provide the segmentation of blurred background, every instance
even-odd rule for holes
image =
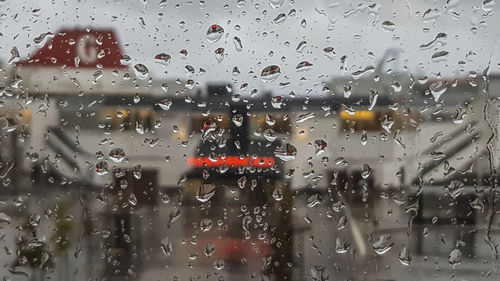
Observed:
[[[493,1],[330,1],[242,0],[225,3],[198,1],[4,1],[0,1],[0,247],[0,276],[5,280],[254,280],[499,280],[498,249],[500,224],[498,202],[499,154],[498,125],[500,89],[497,4]]]

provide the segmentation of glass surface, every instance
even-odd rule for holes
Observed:
[[[0,0],[0,250],[0,277],[5,280],[271,280],[500,280],[499,254],[500,232],[499,171],[500,27],[499,6],[492,0],[403,1],[265,0],[204,1],[168,0],[48,1]]]

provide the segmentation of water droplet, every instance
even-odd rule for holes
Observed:
[[[297,154],[297,150],[296,147],[289,143],[287,143],[282,147],[278,148],[274,151],[274,155],[280,159],[284,161],[289,161],[294,160]]]
[[[345,239],[342,237],[338,236],[336,239],[336,242],[335,251],[340,254],[345,253],[349,250],[350,246],[350,241]]]
[[[378,240],[372,245],[376,253],[380,255],[384,255],[386,253],[391,249],[395,242],[391,241],[391,235],[387,234],[383,234],[385,235],[380,235]]]
[[[436,82],[432,82],[429,86],[429,89],[434,98],[437,103],[439,99],[440,99],[441,95],[445,93],[447,91],[448,87],[448,85],[446,81],[434,81]]]
[[[45,32],[47,33],[42,33],[38,36],[33,39],[35,45],[39,46],[43,45],[43,42],[47,40],[46,39],[48,40],[54,36],[55,35],[51,32]]]
[[[482,9],[486,12],[489,12],[493,10],[496,4],[494,0],[484,0],[482,5]]]
[[[347,220],[346,216],[341,216],[337,225],[337,229],[340,230],[344,228],[345,228],[345,227],[347,224]]]
[[[440,13],[439,9],[433,8],[428,8],[423,14],[422,16],[425,23],[429,22],[433,22],[435,19],[441,15],[441,11]]]
[[[391,85],[390,85],[394,92],[397,93],[401,92],[402,88],[402,85],[397,81],[393,81],[395,82],[391,83]]]
[[[218,62],[220,62],[224,59],[225,53],[225,52],[224,48],[220,47],[215,50],[215,57]]]
[[[296,49],[296,50],[298,53],[302,53],[304,49],[307,45],[307,42],[305,41],[301,41],[298,45]]]
[[[136,128],[135,128],[137,133],[141,134],[141,135],[145,133],[145,127],[143,123],[139,121],[136,121]]]
[[[410,265],[411,260],[412,258],[409,251],[405,245],[400,252],[399,255],[399,260],[401,263],[402,264],[407,266]]]
[[[229,170],[229,166],[226,164],[224,164],[220,166],[218,170],[219,172],[219,173],[223,174]]]
[[[391,132],[391,129],[394,124],[394,120],[390,119],[386,114],[382,122],[382,128],[389,133]]]
[[[307,27],[307,23],[306,19],[302,19],[300,25],[302,28],[306,28]]]
[[[107,162],[103,161],[101,161],[97,163],[95,167],[96,167],[96,173],[99,175],[103,175],[108,173],[108,166]]]
[[[323,50],[323,51],[325,55],[326,56],[331,59],[335,56],[336,53],[335,52],[333,47],[325,47]]]
[[[182,49],[179,53],[179,54],[182,59],[186,59],[188,55],[188,51],[186,49]]]
[[[1,117],[0,119],[0,123],[2,123],[1,127],[4,132],[9,133],[15,131],[17,127],[16,123],[13,118],[7,117]]]
[[[166,237],[160,241],[160,247],[163,253],[163,254],[168,256],[172,254],[173,251],[172,242],[171,242],[169,237]]]
[[[171,227],[171,223],[175,221],[180,218],[181,213],[180,209],[176,207],[175,209],[170,212],[169,217],[167,224],[168,229],[169,228]]]
[[[235,36],[233,39],[233,42],[235,46],[236,51],[242,51],[243,48],[241,40],[239,37]]]
[[[244,0],[238,0],[237,3],[237,7],[240,8],[244,8],[246,3],[246,1]]]
[[[166,110],[166,111],[169,110],[172,104],[172,101],[169,99],[163,99],[165,100],[161,100],[158,104],[159,105],[161,109]]]
[[[224,33],[224,29],[220,26],[216,24],[212,24],[207,31],[206,36],[208,41],[211,43],[217,42],[223,35]]]
[[[481,211],[479,212],[483,212],[484,208],[484,206],[483,202],[481,198],[476,198],[471,202],[469,204],[470,206],[475,209]]]
[[[186,175],[182,175],[179,180],[178,179],[177,185],[179,185],[187,181],[188,179]]]
[[[9,224],[11,223],[11,218],[9,216],[2,212],[0,212],[0,223],[5,223],[5,222]]]
[[[293,177],[295,170],[293,169],[289,169],[285,174],[285,178],[289,178]]]
[[[221,270],[225,267],[223,266],[225,265],[224,260],[218,259],[214,261],[214,265],[213,263],[215,269],[217,270]]]
[[[92,80],[93,84],[97,84],[97,81],[103,76],[103,72],[99,70],[95,72],[94,73],[92,76]]]
[[[129,196],[128,200],[130,204],[134,206],[137,205],[138,201],[134,193],[131,193]]]
[[[271,7],[275,9],[281,7],[284,1],[285,0],[269,0],[269,3]]]
[[[111,150],[109,154],[109,158],[115,162],[118,163],[122,162],[125,158],[125,151],[121,148],[115,148]]]
[[[204,203],[209,201],[215,194],[215,186],[211,184],[202,184],[199,188],[197,193],[196,195],[196,199],[200,202]]]
[[[241,95],[239,94],[235,94],[237,93],[231,95],[231,100],[236,103],[237,101],[238,103],[241,99]],[[232,91],[232,87],[231,90],[231,91],[228,90],[228,92],[233,92]]]
[[[371,66],[366,66],[364,69],[356,71],[351,73],[351,75],[354,79],[358,79],[365,74],[372,73],[373,73],[375,69],[374,66],[373,66],[369,65]]]
[[[137,93],[136,93],[133,98],[133,102],[136,104],[140,102],[141,98],[139,94]]]
[[[363,179],[367,179],[370,175],[372,171],[371,167],[367,164],[363,164],[363,168],[361,172],[361,175]]]
[[[127,243],[131,243],[132,240],[130,236],[129,236],[126,232],[123,236],[125,242]]]
[[[273,198],[277,201],[281,201],[283,198],[283,194],[281,190],[281,188],[277,187],[276,187],[273,192],[272,194]]]
[[[271,101],[271,105],[274,106],[272,107],[277,109],[281,108],[281,107],[283,103],[283,98],[280,96],[274,96],[276,97],[272,97]]]
[[[276,134],[274,130],[270,128],[266,129],[263,133],[263,137],[264,135],[265,139],[271,142],[272,142],[277,138]]]
[[[206,256],[209,257],[213,255],[215,251],[215,245],[209,243],[207,244],[206,244],[204,253],[205,253]]]
[[[146,79],[148,77],[149,73],[149,71],[147,67],[143,64],[137,64],[134,66],[134,70],[137,77],[138,78],[142,80]]]
[[[370,104],[368,108],[368,110],[372,110],[376,104],[377,103],[378,95],[378,91],[374,89],[370,89],[369,92],[369,100]]]
[[[362,133],[361,139],[361,143],[363,146],[366,145],[367,141],[367,134],[365,130],[363,130]]]
[[[127,55],[123,55],[120,60],[120,61],[122,65],[126,65],[131,61],[131,57]]]
[[[281,72],[279,67],[276,65],[271,65],[264,68],[261,73],[261,78],[263,82],[271,82],[277,79],[279,76]]]
[[[307,200],[308,201],[307,206],[310,208],[314,207],[320,204],[323,200],[320,194],[314,194],[310,196],[309,196]]]
[[[239,178],[237,182],[239,187],[239,188],[244,189],[246,185],[247,181],[247,177],[245,176],[243,176]]]
[[[279,14],[273,19],[273,23],[276,24],[282,24],[286,19],[286,15],[285,13],[281,13]]]
[[[165,53],[160,53],[156,55],[155,58],[156,61],[163,64],[168,64],[171,60],[171,56]]]
[[[435,62],[441,61],[446,59],[446,58],[449,53],[448,51],[438,51],[432,54],[431,59]]]
[[[352,87],[349,83],[345,83],[347,84],[344,84],[342,88],[343,94],[345,98],[349,98],[352,92],[351,93]]]
[[[145,29],[147,25],[143,17],[139,17],[138,19],[137,17],[137,22],[138,20],[140,27],[141,25],[141,28]]]
[[[124,179],[120,180],[120,187],[123,191],[124,190],[128,187],[128,181]]]
[[[297,63],[296,70],[301,71],[306,71],[312,69],[313,65],[313,64],[307,61],[303,61],[298,64]]]
[[[9,268],[8,270],[12,275],[16,275],[25,277],[29,279],[31,278],[31,274],[28,272],[21,270],[18,269],[14,267],[15,268]],[[46,253],[45,251],[44,253]],[[6,279],[5,281],[7,281]]]
[[[273,118],[268,114],[266,114],[265,119],[266,124],[270,126],[274,126],[275,122],[276,122],[274,118]]]
[[[462,124],[464,120],[464,119],[467,115],[467,113],[465,109],[459,105],[457,105],[456,113],[454,117],[453,118],[453,122],[456,124]]]
[[[420,47],[422,49],[427,49],[431,47],[437,42],[441,42],[441,45],[444,45],[444,42],[440,41],[440,39],[445,39],[447,38],[447,34],[445,33],[438,33],[433,40],[428,43],[424,44],[421,44]]]
[[[452,267],[454,267],[458,266],[461,262],[463,254],[462,253],[459,249],[455,248],[449,255],[448,259],[449,263]]]
[[[217,124],[214,122],[205,121],[202,128],[201,127],[202,137],[201,135],[202,140],[205,140],[214,133],[217,128]]]
[[[324,266],[316,265],[314,265],[311,269],[311,277],[313,281],[325,281],[330,280],[330,277]]]
[[[422,234],[425,238],[426,237],[429,235],[429,231],[428,227],[424,227],[423,232],[422,230]]]
[[[9,60],[8,59],[8,64],[10,64],[19,60],[20,57],[19,52],[17,47],[13,47],[10,52],[11,56]]]
[[[315,152],[316,155],[320,155],[320,154],[324,153],[325,148],[327,147],[327,143],[323,140],[319,139],[321,140],[315,140],[314,144]]]
[[[210,152],[208,157],[211,162],[217,162],[219,158],[215,153],[216,152]]]
[[[232,122],[233,122],[235,126],[239,127],[242,126],[244,118],[241,114],[235,114],[232,118]]]
[[[207,170],[202,170],[202,178],[204,179],[208,179],[210,176],[210,172]]]
[[[200,228],[203,232],[207,232],[208,231],[212,228],[213,224],[212,220],[207,218],[204,218],[200,223]]]
[[[308,113],[304,113],[306,114],[299,115],[296,121],[296,123],[301,123],[305,122],[305,121],[315,117],[315,113],[314,112],[310,112]]]
[[[444,188],[447,195],[451,197],[451,198],[455,200],[458,196],[462,194],[464,189],[464,184],[462,181],[458,180],[453,180],[447,184]]]
[[[161,90],[162,88],[163,92],[167,93],[168,91],[168,83],[164,83],[161,85]]]
[[[382,25],[383,28],[388,31],[393,31],[395,28],[395,24],[392,22],[387,20],[383,22]]]

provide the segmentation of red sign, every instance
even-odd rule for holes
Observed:
[[[240,262],[242,258],[250,259],[251,258],[259,258],[271,255],[273,254],[273,250],[271,246],[263,241],[248,240],[232,238],[227,238],[225,237],[221,239],[200,239],[195,247],[199,252],[203,252],[204,245],[211,244],[215,246],[215,250],[209,257],[216,259],[223,259]]]
[[[56,33],[52,39],[34,53],[30,58],[18,62],[17,65],[49,66],[73,68],[97,68],[98,66],[104,68],[127,68],[120,61],[122,57],[122,51],[113,30],[104,29],[98,30],[73,29],[71,30],[63,30]]]
[[[225,157],[220,157],[215,160],[211,159],[208,157],[192,157],[188,158],[187,163],[190,166],[203,168],[204,167],[219,167],[223,165],[226,165],[230,167],[250,166],[255,167],[268,168],[274,166],[276,162],[274,157],[248,157],[230,156]]]

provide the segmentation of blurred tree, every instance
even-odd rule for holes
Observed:
[[[13,264],[13,267],[20,267],[29,266],[32,270],[33,280],[43,280],[44,273],[50,268],[54,267],[53,253],[51,253],[46,241],[40,240],[37,236],[37,232],[36,228],[39,222],[39,216],[37,215],[30,216],[28,221],[18,226],[20,232],[16,242],[17,251],[16,252],[16,258]]]
[[[68,272],[69,268],[68,251],[71,245],[70,240],[70,235],[73,228],[73,224],[72,219],[68,216],[68,212],[71,207],[71,202],[66,202],[57,205],[54,215],[55,223],[55,229],[54,233],[50,239],[55,243],[55,250],[54,248],[55,255],[62,257],[65,263],[60,272],[63,276],[60,276],[60,280],[69,280],[69,274]]]

